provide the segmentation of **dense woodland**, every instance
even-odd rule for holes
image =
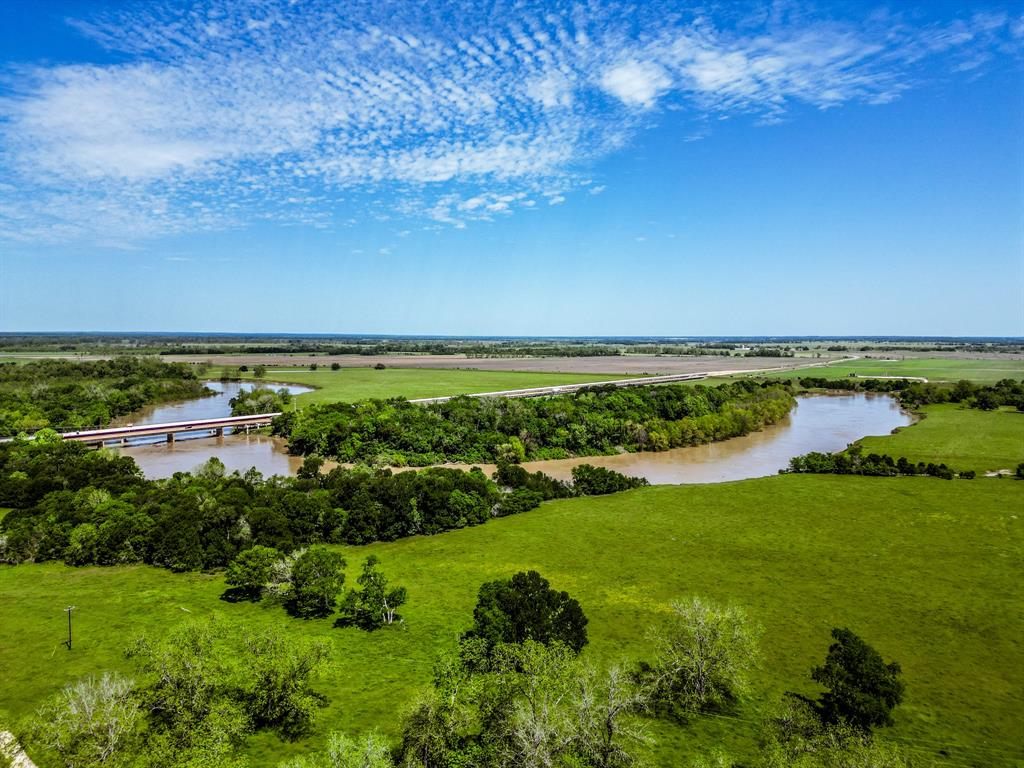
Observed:
[[[25,364],[0,364],[0,438],[48,427],[63,431],[106,426],[114,418],[128,414],[150,404],[200,397],[208,393],[191,366],[138,357],[120,357],[112,360],[77,362],[53,359],[30,362]]]
[[[292,453],[334,457],[341,461],[421,466],[446,462],[487,463],[609,454],[619,451],[657,451],[729,438],[756,431],[785,417],[795,402],[787,384],[743,381],[713,387],[680,385],[622,388],[609,385],[588,388],[575,393],[542,398],[521,399],[460,397],[427,406],[415,405],[401,399],[323,404],[276,418],[273,432],[287,437]]]
[[[0,506],[13,508],[0,523],[0,562],[62,560],[70,565],[145,563],[180,571],[225,567],[241,552],[258,544],[285,553],[316,543],[360,544],[420,534],[427,535],[486,522],[490,518],[527,511],[547,499],[612,492],[647,483],[600,468],[580,467],[576,486],[512,467],[500,467],[496,483],[477,469],[468,471],[440,468],[395,473],[385,470],[336,468],[322,475],[319,460],[310,458],[295,478],[264,478],[257,472],[227,474],[216,458],[192,473],[179,473],[166,480],[145,480],[132,459],[103,450],[94,450],[44,432],[35,440],[0,444]]]

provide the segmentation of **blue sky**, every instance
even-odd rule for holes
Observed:
[[[280,0],[128,3],[97,0],[0,1],[0,330],[127,330],[571,335],[840,334],[1024,335],[1024,19],[1020,3],[643,3],[635,4],[299,2]]]

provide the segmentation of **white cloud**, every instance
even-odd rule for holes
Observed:
[[[547,108],[566,107],[571,105],[573,98],[573,85],[563,73],[556,71],[547,71],[540,77],[529,82],[526,87],[526,93]]]
[[[671,80],[663,69],[656,63],[631,60],[612,66],[604,72],[601,78],[601,87],[628,105],[649,108],[653,106],[657,97],[671,85]]]
[[[899,97],[918,77],[917,64],[929,57],[949,57],[949,68],[976,74],[998,56],[1018,55],[1024,42],[1024,22],[1005,14],[979,13],[943,24],[914,24],[893,13],[868,14],[855,24],[793,13],[781,24],[771,15],[670,17],[656,4],[631,8],[613,3],[587,4],[562,17],[510,3],[441,14],[422,4],[374,4],[344,10],[329,0],[306,0],[299,9],[288,0],[195,0],[193,12],[182,15],[174,5],[154,0],[126,12],[73,22],[74,27],[115,52],[118,64],[20,66],[0,102],[0,237],[31,242],[85,239],[122,245],[157,235],[240,227],[257,220],[320,228],[399,214],[457,228],[529,205],[528,196],[560,205],[573,190],[601,191],[582,175],[593,161],[625,148],[659,106],[685,107],[695,122],[681,133],[687,140],[705,137],[715,120],[749,113],[757,123],[779,121],[794,102],[824,109],[853,101],[880,105]]]

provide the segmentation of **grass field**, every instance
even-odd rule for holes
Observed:
[[[830,378],[843,378],[853,374],[864,376],[895,376],[922,377],[936,382],[966,379],[978,383],[990,384],[1005,378],[1024,379],[1024,360],[1014,359],[984,359],[908,358],[910,359],[886,361],[865,359],[806,369],[798,372],[798,376],[820,376]],[[783,371],[763,374],[775,378],[792,378],[794,373]]]
[[[631,378],[625,375],[489,371],[449,369],[390,368],[379,370],[368,368],[319,369],[313,372],[307,368],[268,368],[265,381],[292,383],[315,387],[316,391],[298,396],[297,401],[300,405],[342,401],[353,401],[370,398],[386,398],[399,396],[411,399],[536,387],[545,387],[626,378]],[[213,367],[210,374],[217,375],[219,369]]]
[[[591,621],[589,655],[604,661],[645,656],[644,629],[659,620],[671,598],[693,594],[739,602],[766,628],[756,697],[731,719],[704,719],[687,728],[659,726],[658,765],[679,765],[684,755],[719,742],[737,756],[754,751],[758,709],[788,690],[815,692],[806,671],[824,656],[832,626],[849,626],[903,666],[908,695],[888,736],[933,755],[945,748],[951,765],[1013,765],[1024,759],[1020,713],[1024,704],[1024,607],[1018,597],[1024,539],[1018,517],[1024,506],[1024,483],[1011,480],[944,481],[927,478],[868,478],[825,476],[783,476],[728,484],[648,488],[612,496],[552,502],[526,514],[443,535],[346,550],[351,573],[365,553],[377,553],[387,573],[410,590],[406,630],[373,633],[332,629],[329,621],[292,621],[277,606],[222,603],[223,581],[217,575],[175,574],[147,567],[73,568],[52,564],[0,568],[0,720],[24,715],[43,697],[78,676],[108,668],[131,669],[119,654],[133,634],[157,632],[185,618],[217,612],[243,626],[282,623],[295,633],[332,639],[338,666],[318,686],[332,699],[314,738],[292,745],[264,735],[251,742],[251,754],[261,766],[320,742],[331,727],[354,731],[375,727],[392,734],[396,715],[428,678],[433,657],[469,624],[476,590],[483,581],[532,567],[579,598]],[[66,604],[77,605],[75,650],[64,650]]]
[[[1024,413],[1007,408],[989,412],[965,408],[957,404],[943,404],[923,407],[924,418],[910,427],[901,428],[895,435],[863,438],[860,442],[866,452],[884,453],[895,457],[904,456],[911,460],[937,463],[944,462],[957,471],[973,469],[979,473],[1003,469],[1013,469],[1024,460]]]

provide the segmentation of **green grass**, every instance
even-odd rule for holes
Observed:
[[[399,396],[411,399],[507,390],[512,389],[553,386],[630,378],[624,375],[489,371],[454,369],[389,368],[380,371],[372,368],[343,368],[337,371],[322,368],[315,371],[304,368],[279,368],[269,367],[265,376],[265,381],[293,383],[316,387],[316,391],[301,395],[296,399],[299,405],[343,401],[349,402],[370,398],[386,398]],[[210,374],[217,375],[218,369],[213,367]]]
[[[800,376],[843,378],[853,374],[864,376],[922,377],[936,382],[966,379],[977,383],[991,384],[1003,379],[1024,379],[1024,359],[983,359],[910,358],[902,360],[883,361],[879,360],[863,360],[809,368],[796,372]],[[774,378],[791,378],[795,373],[782,371],[764,374]]]
[[[1020,713],[1024,707],[1024,607],[1018,591],[1024,545],[1019,517],[1024,507],[1024,483],[1013,480],[944,481],[930,478],[869,478],[826,476],[780,476],[729,484],[647,488],[612,496],[552,502],[526,514],[447,534],[346,550],[350,575],[369,551],[381,556],[385,572],[410,590],[406,630],[372,633],[332,629],[329,621],[295,621],[272,605],[228,604],[217,599],[225,585],[217,575],[175,574],[149,567],[71,568],[52,563],[0,569],[0,703],[0,718],[21,716],[64,683],[103,668],[131,669],[119,654],[130,638],[141,631],[159,633],[184,618],[217,612],[245,627],[283,624],[297,635],[329,637],[336,649],[337,668],[319,683],[332,700],[314,737],[293,745],[265,735],[251,740],[249,752],[261,766],[320,744],[332,727],[354,732],[376,727],[393,736],[396,716],[429,678],[432,659],[469,624],[477,587],[484,581],[533,567],[580,600],[590,620],[588,655],[602,661],[646,656],[645,629],[663,617],[670,599],[693,594],[741,603],[766,628],[756,696],[731,719],[703,718],[687,728],[659,724],[658,765],[675,766],[693,751],[721,742],[736,756],[753,754],[759,709],[788,690],[816,693],[806,672],[823,658],[833,626],[849,626],[903,667],[908,696],[887,736],[929,751],[948,750],[949,765],[1008,766],[1024,760]],[[77,605],[75,650],[63,649],[66,604]]]
[[[924,418],[910,426],[899,429],[896,434],[878,437],[866,437],[859,441],[866,451],[885,454],[895,457],[904,456],[914,461],[945,463],[957,471],[974,470],[979,473],[1003,469],[1013,469],[1024,460],[1024,413],[1007,408],[989,412],[966,408],[956,404],[931,405],[922,409]]]

